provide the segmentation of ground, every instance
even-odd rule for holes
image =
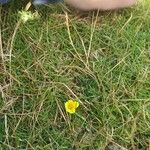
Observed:
[[[64,6],[44,6],[36,8],[36,15],[30,20],[22,20],[21,15],[26,5],[21,3],[12,3],[7,6],[0,6],[1,16],[0,23],[1,27],[0,32],[0,93],[0,148],[3,150],[12,149],[24,150],[22,149],[40,150],[120,150],[126,149],[131,150],[150,150],[150,48],[150,10],[150,6],[146,0],[140,2],[137,6],[127,9],[117,11],[99,12],[95,11],[87,12],[79,12],[68,7]],[[65,109],[64,104],[69,99],[77,100],[80,104],[75,114],[68,114]],[[32,13],[35,13],[35,8],[28,8]]]

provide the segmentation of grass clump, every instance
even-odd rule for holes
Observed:
[[[29,20],[24,23],[19,19],[18,10],[14,11],[16,7],[12,4],[9,8],[1,7],[1,21],[0,48],[1,52],[0,67],[0,89],[1,93],[0,102],[0,137],[1,149],[54,149],[65,150],[81,149],[85,150],[106,149],[124,148],[134,150],[149,150],[150,146],[150,74],[149,29],[150,20],[149,17],[149,5],[144,1],[134,8],[111,12],[93,12],[77,14],[76,12],[70,12],[59,9],[49,8],[38,8],[39,17],[33,20]],[[68,99],[75,99],[81,102],[76,114],[70,115],[66,113],[64,105]]]

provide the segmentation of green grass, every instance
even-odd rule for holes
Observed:
[[[64,8],[58,7],[49,7],[49,6],[37,8],[40,17],[34,20],[30,20],[25,23],[20,22],[18,12],[22,7],[21,3],[17,8],[16,3],[9,6],[1,7],[1,28],[0,43],[1,47],[0,72],[0,89],[1,93],[0,100],[0,145],[2,150],[13,149],[24,150],[22,149],[41,150],[115,150],[120,147],[130,150],[150,150],[150,41],[150,14],[148,1],[144,1],[137,6],[129,9],[110,12],[100,12],[78,13],[75,11],[68,11]],[[80,104],[76,114],[71,115],[67,114],[64,108],[64,103],[69,99],[75,99],[79,100]]]

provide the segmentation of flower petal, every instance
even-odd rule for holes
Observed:
[[[80,103],[76,101],[75,103],[75,107],[78,108],[79,104]]]

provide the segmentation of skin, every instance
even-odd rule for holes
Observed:
[[[78,9],[83,10],[93,10],[97,9],[102,10],[109,10],[123,8],[131,6],[135,4],[137,0],[64,0],[67,4],[68,4]],[[64,1],[62,0],[33,0],[33,4],[38,5],[49,3],[59,2]],[[0,0],[0,4],[4,4],[10,1],[11,0]]]
[[[135,4],[136,2],[136,0],[65,0],[66,3],[78,9],[87,11],[88,10],[93,10],[97,9],[102,10],[110,10],[123,8],[131,6]]]

